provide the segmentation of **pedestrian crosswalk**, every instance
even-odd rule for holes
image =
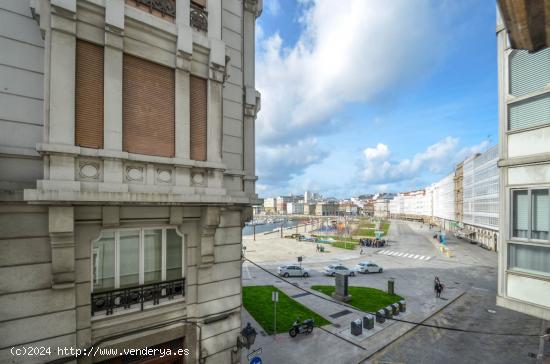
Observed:
[[[420,260],[424,260],[426,261],[431,259],[433,257],[429,256],[426,256],[418,254],[413,253],[399,252],[388,250],[382,250],[377,253],[381,255],[399,257],[413,259]]]

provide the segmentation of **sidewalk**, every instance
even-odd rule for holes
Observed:
[[[267,337],[261,329],[256,340],[257,344],[251,350],[262,347],[262,359],[267,363],[290,362],[317,363],[356,363],[369,357],[415,327],[416,325],[389,320],[382,324],[376,323],[373,330],[363,330],[363,334],[359,336],[353,336],[350,332],[350,321],[363,317],[364,313],[356,309],[343,306],[337,302],[324,300],[306,292],[295,286],[284,283],[279,283],[274,285],[292,298],[327,319],[332,324],[314,330],[313,335],[300,335],[294,339],[285,333]],[[463,291],[452,290],[448,292],[446,300],[437,299],[429,300],[422,294],[424,301],[417,299],[407,300],[407,312],[400,314],[396,318],[414,322],[422,322],[451,303],[462,295]],[[243,327],[248,322],[252,323],[254,327],[260,328],[259,324],[243,309]],[[297,285],[310,291],[308,281],[297,282]],[[316,294],[323,295],[318,292],[312,291]],[[242,357],[246,359],[245,352]]]

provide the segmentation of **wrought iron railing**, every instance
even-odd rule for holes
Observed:
[[[114,310],[119,308],[128,309],[139,306],[142,311],[146,302],[152,302],[153,306],[159,304],[162,299],[172,299],[179,296],[185,296],[185,278],[137,286],[97,292],[91,293],[91,312],[92,316],[97,313],[104,311],[106,315],[113,314]]]
[[[190,26],[198,30],[208,32],[208,14],[206,10],[202,7],[191,2],[190,13]]]
[[[149,7],[150,13],[152,10],[156,10],[160,12],[163,16],[165,15],[169,15],[175,18],[176,16],[176,7],[175,0],[133,0],[138,4],[140,4]]]

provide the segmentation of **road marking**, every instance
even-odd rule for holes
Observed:
[[[400,252],[393,251],[389,250],[383,250],[376,253],[382,255],[398,257],[412,259],[427,261],[434,257],[431,256],[426,256],[412,253]]]

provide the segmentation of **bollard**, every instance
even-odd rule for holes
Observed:
[[[394,278],[390,278],[388,281],[388,294],[392,294],[393,296],[394,292],[394,285],[395,281]]]
[[[406,312],[406,304],[405,300],[402,300],[398,302],[399,306],[400,313],[401,312]]]
[[[388,319],[392,317],[392,314],[393,310],[391,306],[388,306],[383,309],[384,311],[385,318],[389,318]]]
[[[391,305],[392,309],[392,315],[394,316],[399,314],[399,312],[400,312],[398,303],[395,303]]]
[[[355,319],[357,320],[351,321],[351,325],[350,330],[351,328],[351,334],[355,336],[358,336],[362,334],[362,323],[360,319]]]
[[[363,317],[363,328],[369,330],[374,328],[374,316],[370,314],[368,314]]]
[[[379,323],[384,323],[385,321],[385,311],[383,309],[376,311],[376,321]]]

